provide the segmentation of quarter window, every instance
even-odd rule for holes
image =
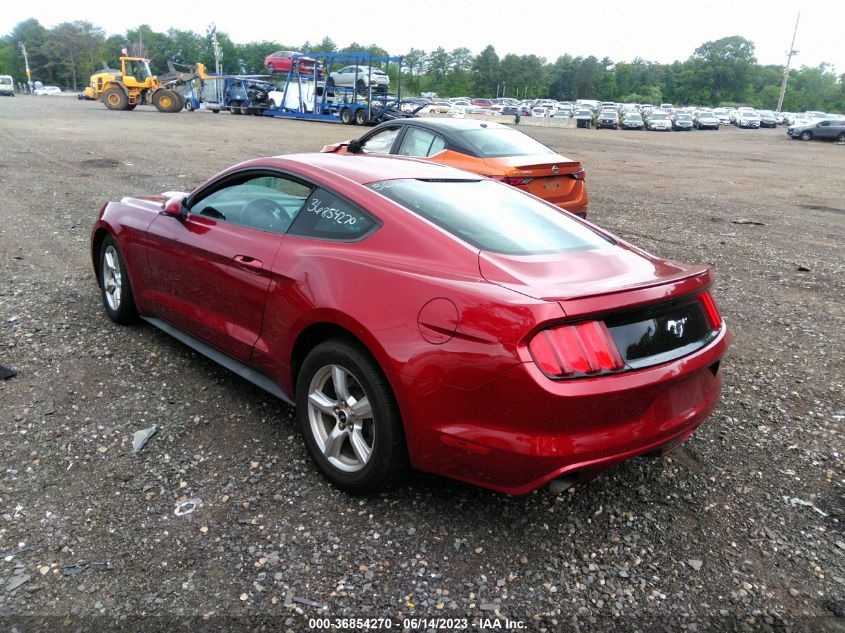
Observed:
[[[301,212],[296,218],[289,230],[290,235],[336,241],[356,241],[364,237],[378,226],[377,220],[351,203],[331,193],[318,188],[308,200]]]
[[[253,175],[240,178],[193,203],[190,210],[192,214],[204,216],[246,227],[282,234],[286,233],[296,215],[305,203],[314,188],[291,179],[273,175]]]

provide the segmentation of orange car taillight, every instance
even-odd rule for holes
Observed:
[[[514,177],[505,176],[496,178],[500,181],[512,186],[525,185],[529,184],[533,179],[533,177]]]
[[[717,306],[709,291],[706,291],[700,295],[700,299],[709,322],[713,330],[718,330],[721,328],[722,320],[720,313]]]
[[[585,172],[583,169],[579,169],[578,171],[568,174],[570,177],[576,180],[584,181],[585,179]]]
[[[600,321],[588,321],[581,323],[548,328],[536,334],[529,344],[529,349],[535,361],[542,371],[551,377],[569,377],[577,375],[591,375],[624,369],[624,363],[619,352],[604,323]]]

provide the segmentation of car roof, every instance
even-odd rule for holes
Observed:
[[[401,125],[422,127],[437,131],[458,131],[478,129],[512,129],[511,127],[500,123],[489,121],[484,121],[473,119],[432,119],[411,118],[407,119],[401,119],[388,122],[382,125],[386,127],[390,125]]]
[[[478,175],[441,164],[409,157],[393,157],[329,153],[309,153],[277,156],[257,159],[240,165],[239,167],[274,167],[296,171],[307,176],[329,178],[333,175],[339,176],[360,184],[365,184],[377,181],[399,179],[442,179],[453,180],[482,179]]]

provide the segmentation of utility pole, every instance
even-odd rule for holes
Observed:
[[[794,49],[795,41],[797,33],[798,24],[800,19],[800,11],[797,17],[794,31],[791,45],[788,53],[787,62],[785,69],[776,110],[776,112],[780,112],[783,104],[788,77],[789,68],[792,56],[796,55],[799,51]]]
[[[208,26],[208,32],[211,40],[215,62],[215,70],[216,74],[222,74],[222,49],[217,38],[216,33],[217,29],[216,25],[213,23]]]
[[[33,91],[33,81],[32,83],[30,68],[28,62],[28,57],[25,45],[22,41],[19,45],[25,60],[25,69],[27,80],[28,87],[30,95]]]

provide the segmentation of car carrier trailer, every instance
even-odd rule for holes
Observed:
[[[309,120],[341,122],[345,124],[370,125],[397,118],[406,118],[415,114],[403,112],[398,108],[401,98],[401,72],[397,73],[397,89],[395,98],[375,86],[371,80],[373,64],[385,63],[385,73],[391,63],[395,63],[397,69],[401,69],[401,57],[383,56],[374,56],[368,51],[337,53],[297,53],[292,56],[291,68],[276,91],[270,93],[271,107],[263,111],[264,116]],[[356,66],[356,74],[352,88],[338,87],[328,80],[333,67],[337,63]],[[367,68],[370,75],[364,83],[367,73],[362,72],[360,82],[357,73],[358,66]]]

